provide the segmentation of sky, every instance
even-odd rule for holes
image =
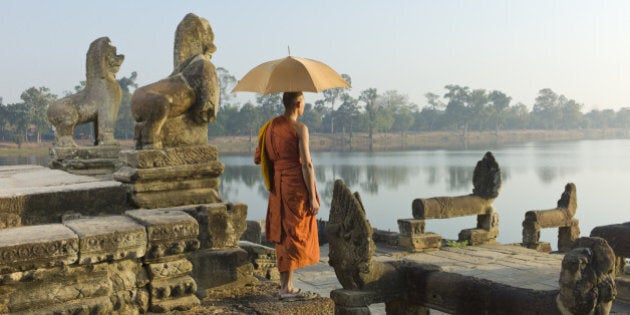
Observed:
[[[376,88],[379,93],[395,89],[421,108],[427,105],[424,95],[429,92],[443,96],[447,84],[455,84],[476,89],[499,90],[512,97],[512,104],[520,102],[531,108],[540,89],[548,88],[584,105],[583,110],[630,107],[630,1],[540,0],[409,0],[320,0],[316,1],[254,0],[181,0],[175,1],[121,0],[99,1],[71,0],[1,0],[0,5],[0,96],[5,104],[20,102],[20,94],[30,87],[47,87],[61,97],[85,78],[85,55],[90,43],[99,37],[108,36],[125,59],[117,77],[129,76],[135,70],[138,74],[137,83],[141,86],[166,78],[172,70],[174,31],[186,14],[191,12],[207,19],[214,31],[217,50],[212,59],[215,66],[225,68],[239,80],[250,69],[263,62],[285,57],[289,46],[293,56],[315,59],[326,63],[338,72],[350,75],[352,82],[351,94],[356,97],[367,88]],[[241,93],[239,100],[254,100],[255,93]],[[306,94],[307,102],[320,99],[322,95]]]

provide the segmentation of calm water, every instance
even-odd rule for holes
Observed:
[[[498,241],[503,243],[520,242],[524,213],[529,210],[554,208],[568,181],[577,185],[578,208],[576,216],[580,221],[581,235],[588,235],[595,226],[630,221],[629,209],[624,199],[630,192],[630,140],[599,140],[549,143],[532,143],[508,146],[492,150],[494,155],[502,170],[503,182],[500,194],[493,204],[500,215],[500,233]],[[435,150],[368,153],[314,153],[313,157],[322,204],[319,217],[328,220],[333,183],[335,179],[343,179],[352,191],[357,191],[361,194],[370,222],[379,229],[397,231],[397,218],[411,218],[411,204],[413,199],[423,197],[464,195],[472,192],[472,176],[474,167],[484,154],[484,150]],[[263,219],[266,211],[267,196],[258,167],[254,165],[250,155],[224,155],[219,158],[226,166],[220,188],[221,197],[227,201],[239,201],[249,205],[248,219]],[[460,229],[475,227],[477,218],[471,217],[427,221],[427,230],[439,233],[446,238],[455,239]],[[0,159],[0,164],[46,164],[46,158],[29,158]],[[541,238],[555,246],[557,241],[557,229],[544,229]]]

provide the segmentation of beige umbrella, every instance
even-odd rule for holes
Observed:
[[[289,57],[270,61],[260,64],[248,72],[238,83],[231,92],[245,91],[265,94],[302,91],[307,92],[319,92],[326,89],[344,87],[351,87],[340,75],[331,68],[322,62],[310,59],[287,56]]]

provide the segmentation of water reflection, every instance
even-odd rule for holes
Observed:
[[[503,177],[501,193],[493,204],[501,219],[499,242],[519,242],[521,238],[521,223],[527,210],[553,208],[567,182],[576,183],[579,203],[577,215],[583,235],[588,235],[594,226],[628,221],[627,215],[620,206],[624,204],[630,180],[630,140],[615,140],[583,141],[552,143],[530,143],[503,147],[492,151],[501,168]],[[318,217],[327,220],[335,179],[343,179],[349,188],[360,193],[366,208],[366,214],[372,225],[381,229],[397,231],[397,218],[411,218],[411,203],[413,199],[440,196],[454,196],[472,193],[472,178],[475,165],[484,156],[485,150],[435,150],[368,153],[357,152],[327,153],[317,152],[313,154],[318,188],[322,205]],[[267,195],[258,166],[253,164],[252,157],[248,155],[221,156],[220,160],[225,164],[225,171],[221,178],[219,192],[224,200],[247,203],[249,207],[247,219],[264,219],[267,205]],[[461,229],[473,227],[476,221],[472,216],[459,219],[427,221],[427,228],[448,238],[455,238]],[[34,157],[0,157],[0,165],[29,164],[46,165],[48,156]],[[544,229],[541,239],[556,244],[557,230]]]

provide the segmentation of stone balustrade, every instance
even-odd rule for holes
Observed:
[[[173,209],[155,209],[151,210],[131,210],[122,215],[74,219],[63,223],[20,227],[0,230],[0,313],[50,314],[54,313],[89,314],[135,314],[149,312],[167,312],[190,309],[200,303],[196,296],[197,284],[191,275],[193,264],[186,257],[200,248],[198,221],[184,211]]]
[[[465,242],[469,245],[477,245],[494,242],[498,235],[498,214],[494,210],[492,203],[498,196],[501,184],[501,171],[491,152],[487,152],[477,164],[473,174],[473,193],[466,196],[419,198],[412,201],[412,211],[414,219],[404,219],[398,220],[400,235],[398,244],[412,251],[419,251],[429,249],[440,248],[442,241],[441,235],[435,233],[425,232],[426,219],[443,219],[456,217],[477,215],[477,228],[464,229],[459,233],[458,241]]]
[[[565,187],[565,189],[557,203],[557,208],[546,210],[537,210],[527,211],[525,215],[525,219],[522,224],[523,228],[523,239],[522,246],[544,252],[550,252],[551,248],[550,244],[546,242],[540,242],[540,229],[547,228],[558,227],[558,251],[563,252],[569,251],[573,246],[573,242],[580,237],[579,220],[574,218],[577,208],[577,203],[576,186],[572,183],[568,183]]]

